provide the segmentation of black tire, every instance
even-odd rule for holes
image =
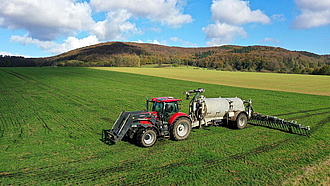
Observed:
[[[186,118],[182,118],[173,123],[173,124],[171,128],[171,135],[172,139],[179,141],[182,140],[186,139],[189,135],[191,131],[191,121]]]
[[[150,147],[154,145],[157,140],[157,136],[156,132],[152,129],[140,129],[137,134],[136,136],[137,142],[138,145],[142,147]]]
[[[247,126],[248,118],[247,120],[247,115],[244,113],[240,113],[237,117],[235,122],[234,123],[235,126],[234,127],[238,129],[243,129]]]

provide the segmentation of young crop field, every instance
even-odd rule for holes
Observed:
[[[330,96],[293,93],[279,91],[243,88],[135,74],[86,68],[50,68],[0,68],[0,185],[69,185],[73,184],[94,185],[251,185],[278,185],[282,184],[325,185],[329,184],[330,172],[329,164],[330,154]],[[264,127],[251,125],[242,130],[236,130],[225,127],[207,127],[193,130],[187,140],[177,141],[161,139],[151,148],[141,148],[128,141],[122,141],[110,146],[100,141],[102,129],[110,129],[121,110],[131,111],[144,109],[145,97],[172,96],[178,98],[185,98],[181,92],[201,87],[205,88],[205,97],[230,97],[237,96],[245,100],[252,99],[253,110],[265,114],[274,115],[289,120],[296,120],[301,124],[310,126],[312,134],[310,138]],[[181,107],[183,112],[187,113],[189,101],[183,99]]]

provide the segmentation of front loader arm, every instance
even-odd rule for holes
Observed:
[[[121,141],[131,127],[133,123],[136,119],[134,119],[134,115],[143,113],[144,111],[145,110],[130,112],[126,112],[123,110],[119,115],[113,126],[111,130],[103,130],[102,135],[102,140],[105,141],[110,141],[114,143],[115,142]]]

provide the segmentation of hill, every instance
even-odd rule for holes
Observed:
[[[253,71],[291,73],[330,74],[330,59],[329,55],[320,55],[304,51],[290,51],[279,47],[259,46],[240,46],[228,45],[217,47],[206,47],[192,48],[172,47],[160,45],[143,43],[115,42],[108,42],[81,48],[48,58],[37,58],[31,59],[19,58],[4,56],[0,57],[0,66],[81,66],[85,67],[94,66],[138,66],[152,64],[164,64],[197,66],[198,67],[222,70],[230,71],[234,70],[243,71]]]

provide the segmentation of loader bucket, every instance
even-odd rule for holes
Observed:
[[[117,119],[113,125],[111,130],[103,130],[102,133],[102,141],[106,143],[114,143],[119,141],[123,139],[130,127],[133,122],[132,116],[135,114],[138,114],[143,112],[145,110],[139,111],[129,112],[125,112],[124,109],[119,115]]]
[[[291,133],[308,136],[309,137],[311,136],[310,129],[310,127],[299,124],[295,121],[287,121],[283,119],[273,116],[265,115],[257,113],[253,113],[251,119],[250,117],[249,123],[255,125],[262,126],[279,130],[284,131]]]

